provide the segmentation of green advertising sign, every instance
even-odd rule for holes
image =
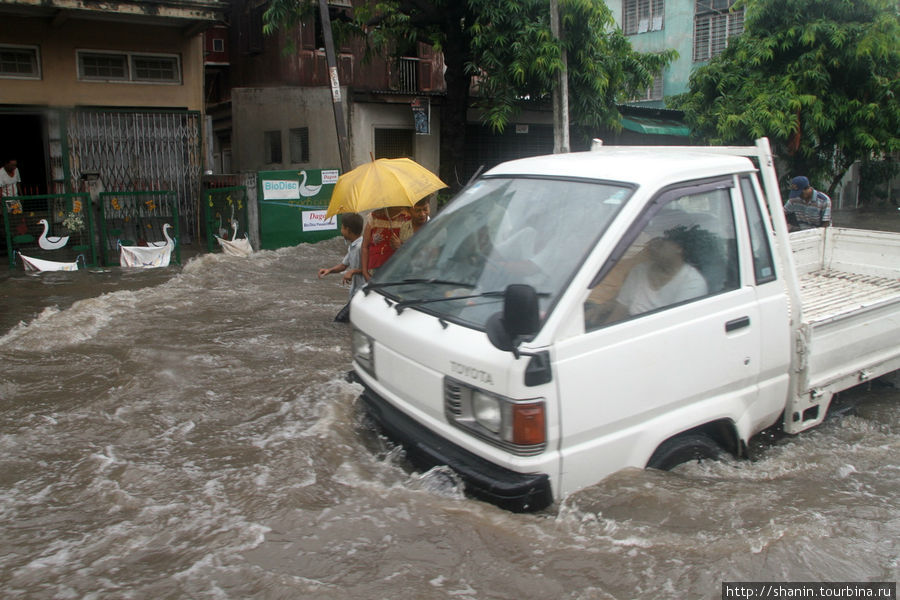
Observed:
[[[339,169],[305,169],[303,170],[263,171],[258,173],[258,187],[257,194],[259,210],[260,236],[260,248],[273,249],[329,239],[340,235],[338,217],[325,218],[326,211],[339,175]]]

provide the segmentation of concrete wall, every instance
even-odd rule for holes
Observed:
[[[0,78],[0,104],[43,106],[95,106],[181,108],[203,111],[203,50],[201,33],[186,39],[180,29],[146,25],[78,20],[73,18],[56,27],[44,19],[5,16],[0,22],[0,43],[39,46],[42,76],[40,80]],[[178,84],[79,81],[76,50],[106,50],[180,55],[182,82]]]
[[[232,150],[233,170],[237,172],[302,168],[340,168],[340,157],[330,87],[273,87],[269,88],[235,88],[232,92],[232,107],[233,127]],[[342,89],[345,113],[347,117],[351,168],[369,161],[374,153],[374,131],[379,128],[414,130],[413,114],[409,104],[364,103],[347,101],[346,89]],[[414,135],[414,159],[437,174],[439,167],[439,110],[433,106],[431,116],[431,135]],[[302,127],[309,127],[310,154],[308,163],[292,163],[289,148],[289,130]],[[264,132],[281,131],[282,147],[282,163],[265,164]]]
[[[375,129],[405,129],[414,130],[413,114],[409,104],[405,103],[390,104],[384,103],[369,103],[355,102],[352,107],[350,123],[351,137],[351,162],[354,167],[369,161],[375,152]],[[431,135],[414,135],[414,160],[437,174],[439,170],[439,148],[440,112],[438,107],[431,106]]]
[[[233,88],[232,95],[232,168],[236,172],[301,168],[340,168],[340,157],[330,87],[273,87],[269,88]],[[309,163],[292,163],[290,153],[290,129],[309,127],[310,159]],[[265,163],[264,132],[276,130],[281,132],[282,146],[282,163]],[[346,90],[341,91],[346,98]]]

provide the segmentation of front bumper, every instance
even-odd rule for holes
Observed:
[[[516,512],[537,511],[549,506],[553,500],[548,474],[533,474],[519,473],[496,465],[433,433],[397,409],[367,387],[360,398],[367,412],[390,439],[404,447],[408,459],[417,467],[427,469],[441,465],[447,465],[460,475],[465,484],[465,491],[468,495],[494,504],[502,508]]]

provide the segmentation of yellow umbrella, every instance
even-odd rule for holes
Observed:
[[[334,188],[329,206],[325,218],[341,213],[358,212],[396,206],[412,207],[417,201],[438,190],[448,186],[426,168],[407,158],[378,159],[362,165],[340,176]]]

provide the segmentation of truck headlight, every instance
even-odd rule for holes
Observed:
[[[501,405],[499,399],[493,396],[477,390],[472,392],[472,412],[475,419],[479,424],[493,433],[499,433],[503,422]]]
[[[373,343],[373,339],[358,329],[354,328],[351,334],[351,345],[353,358],[370,376],[375,377]]]
[[[522,456],[531,456],[539,454],[546,448],[546,401],[541,398],[518,400],[490,393],[446,376],[444,382],[444,412],[448,422],[469,432],[509,452]]]

